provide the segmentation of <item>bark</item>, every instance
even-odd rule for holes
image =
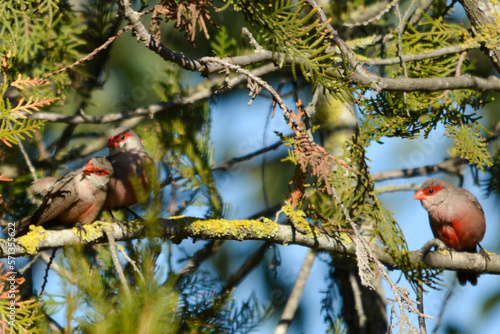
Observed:
[[[117,242],[121,241],[151,237],[162,237],[178,242],[188,238],[214,240],[260,240],[282,245],[296,244],[317,250],[352,257],[356,256],[355,244],[351,241],[344,241],[345,237],[339,238],[338,234],[317,229],[313,232],[300,233],[293,226],[262,222],[257,220],[239,221],[211,220],[213,221],[187,217],[177,217],[173,219],[165,219],[157,221],[159,225],[158,232],[153,235],[147,235],[144,228],[133,230],[124,230],[116,224],[109,224],[110,231]],[[414,263],[422,261],[431,268],[438,268],[447,270],[462,271],[500,275],[500,254],[489,254],[489,260],[485,259],[482,254],[461,252],[422,252],[417,250],[409,253],[410,261]],[[107,239],[101,231],[93,241],[80,240],[75,229],[66,229],[64,230],[47,230],[42,240],[38,242],[38,247],[29,252],[20,245],[9,248],[8,240],[0,240],[0,258],[29,256],[43,250],[80,245],[84,242],[92,244],[99,244],[106,243]],[[386,249],[379,245],[371,245],[380,262],[390,269],[399,269],[396,263]],[[221,226],[222,224],[233,225],[239,224],[239,227],[225,230]],[[96,226],[95,225],[86,226],[87,230]],[[29,241],[36,241],[32,237]]]
[[[475,32],[483,35],[485,40],[483,43],[483,50],[490,58],[498,73],[500,73],[500,47],[498,46],[500,33],[498,29],[500,13],[500,4],[497,2],[489,0],[459,0],[460,3],[464,8]]]

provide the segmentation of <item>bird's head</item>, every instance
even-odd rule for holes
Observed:
[[[110,155],[121,152],[139,151],[144,150],[143,146],[138,135],[132,130],[128,128],[124,127],[120,127],[111,131],[109,136],[107,146],[110,151]]]
[[[448,192],[450,188],[455,187],[449,182],[444,180],[431,178],[423,183],[419,190],[415,193],[414,198],[415,199],[421,200],[422,205],[427,209],[431,207],[439,204],[446,200]]]
[[[108,184],[111,177],[113,173],[113,168],[110,162],[106,158],[102,157],[96,157],[89,160],[83,169],[82,168],[82,173],[86,175],[89,179],[97,185],[102,185],[106,186]]]

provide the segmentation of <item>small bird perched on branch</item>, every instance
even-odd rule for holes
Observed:
[[[50,189],[45,193],[42,203],[35,212],[15,223],[15,237],[26,234],[29,230],[29,225],[43,226],[47,228],[55,226],[68,226],[75,225],[80,228],[84,225],[93,223],[102,211],[106,198],[109,184],[113,170],[111,163],[105,157],[94,157],[82,168],[72,172],[57,179]]]
[[[155,166],[153,161],[144,148],[138,135],[131,129],[124,127],[120,127],[110,132],[107,146],[109,149],[109,155],[107,158],[112,164],[114,169],[114,173],[111,179],[107,197],[104,205],[104,209],[109,210],[125,208],[129,206],[145,200],[149,194],[151,178],[155,173]]]
[[[149,193],[151,179],[147,175],[154,176],[155,172],[155,166],[153,161],[144,148],[138,135],[132,130],[125,127],[120,127],[111,131],[108,139],[107,146],[109,149],[109,156],[106,158],[111,162],[114,171],[109,184],[104,210],[112,210],[125,208],[129,206],[143,201]],[[44,196],[53,185],[57,178],[53,177],[45,177],[34,182],[29,188],[31,192]]]
[[[414,199],[420,200],[423,207],[428,211],[430,224],[434,236],[444,242],[446,246],[455,250],[473,253],[477,253],[477,246],[484,236],[486,228],[484,212],[476,197],[466,190],[456,186],[449,182],[444,180],[431,178],[423,183],[419,190],[414,194]],[[479,274],[457,271],[457,277],[460,285],[464,285],[469,281],[472,285],[476,285]]]

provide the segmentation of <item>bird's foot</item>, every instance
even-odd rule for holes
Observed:
[[[481,254],[486,261],[490,261],[491,259],[487,251],[479,244],[478,245],[480,249],[479,253]]]
[[[450,257],[451,255],[452,257],[450,249],[439,239],[435,238],[426,243],[419,251],[419,256],[422,261],[425,257],[431,250],[433,248],[438,251],[442,251],[446,250],[450,251]]]
[[[121,229],[124,234],[126,230],[127,227],[128,229],[128,222],[126,221],[122,221],[116,218],[113,214],[111,210],[108,211],[112,218],[113,223],[116,223]]]
[[[85,232],[85,235],[87,232],[84,226],[79,222],[78,221],[75,225],[75,226],[77,230],[77,235],[79,238],[81,243],[83,241],[82,236],[82,232]]]

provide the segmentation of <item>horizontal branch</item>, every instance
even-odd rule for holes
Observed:
[[[100,116],[93,116],[82,113],[75,116],[70,116],[49,112],[38,112],[31,114],[27,114],[19,113],[24,117],[34,120],[45,120],[52,123],[79,124],[93,124],[112,123],[134,118],[148,116],[152,116],[158,113],[166,112],[175,108],[211,98],[215,95],[214,88],[221,85],[224,81],[227,84],[227,88],[231,89],[241,84],[247,80],[247,75],[236,75],[229,80],[225,81],[224,78],[219,78],[205,82],[195,86],[190,89],[191,93],[186,96],[177,98],[171,101],[162,103],[162,102],[149,105],[145,107],[140,107],[121,113],[111,113]],[[274,64],[267,64],[250,71],[254,76],[264,76],[278,69]]]
[[[451,46],[438,49],[429,52],[425,52],[417,54],[406,54],[401,57],[395,57],[380,59],[368,59],[361,62],[365,65],[381,66],[384,65],[393,65],[398,64],[402,61],[406,62],[423,60],[431,58],[439,57],[454,54],[458,54],[462,52],[471,50],[472,49],[465,46],[459,45]]]
[[[367,85],[371,89],[378,91],[392,91],[411,92],[415,91],[430,92],[449,90],[468,89],[480,91],[500,91],[500,79],[492,76],[488,78],[484,78],[473,76],[466,74],[454,77],[432,78],[384,78],[371,74],[366,73],[360,74],[359,71],[354,73],[350,79],[354,82],[363,85]]]
[[[437,172],[446,172],[452,174],[458,174],[464,166],[468,165],[468,161],[459,157],[454,157],[450,158],[447,158],[443,161],[437,164],[413,168],[395,170],[376,173],[371,176],[374,181],[380,181],[393,179],[400,178],[405,178],[426,175]]]
[[[342,235],[338,233],[329,234],[317,229],[300,233],[291,226],[277,224],[270,220],[245,220],[229,221],[221,219],[217,220],[210,220],[187,217],[177,217],[162,220],[158,223],[161,227],[158,234],[153,237],[162,237],[179,242],[187,238],[217,240],[255,240],[266,241],[274,244],[287,245],[294,244],[304,246],[319,251],[323,251],[340,255],[356,257],[355,245],[346,234]],[[428,252],[424,259],[425,264],[432,268],[467,271],[479,273],[500,274],[500,255],[490,254],[490,260],[486,261],[482,255],[460,252],[444,255],[439,252]],[[0,258],[24,256],[32,255],[38,251],[80,244],[81,242],[76,233],[76,229],[71,230],[49,230],[45,232],[45,238],[38,242],[38,249],[29,253],[20,245],[9,245],[6,240],[0,240]],[[146,236],[144,229],[140,228],[135,231],[123,230],[117,225],[104,223],[116,241],[121,241],[142,238]],[[374,252],[381,263],[391,269],[398,269],[397,265],[385,247],[378,245],[373,245]],[[107,243],[107,239],[100,230],[98,223],[86,227],[97,239],[89,243],[93,244]],[[417,263],[421,258],[421,250],[410,252],[410,258],[413,263]],[[31,236],[31,232],[22,243],[32,245],[37,243],[36,238]]]
[[[428,92],[455,89],[471,89],[481,91],[500,91],[500,80],[494,77],[484,78],[477,77],[466,74],[458,77],[434,78],[384,78],[369,72],[358,63],[354,54],[329,23],[323,11],[314,0],[307,0],[311,7],[318,8],[316,14],[320,19],[322,23],[326,24],[334,42],[340,50],[344,59],[348,60],[350,66],[353,71],[349,81],[354,84],[365,85],[376,91],[423,91]],[[132,9],[130,0],[116,0],[125,18],[131,25],[138,40],[142,42],[151,50],[155,52],[167,61],[173,62],[187,70],[200,72],[206,76],[219,71],[226,67],[220,62],[206,62],[188,58],[184,55],[171,50],[154,38],[140,21],[140,14]],[[292,59],[285,59],[282,55],[263,50],[250,55],[225,58],[223,62],[228,62],[235,66],[243,67],[265,61],[276,61],[289,64]]]

